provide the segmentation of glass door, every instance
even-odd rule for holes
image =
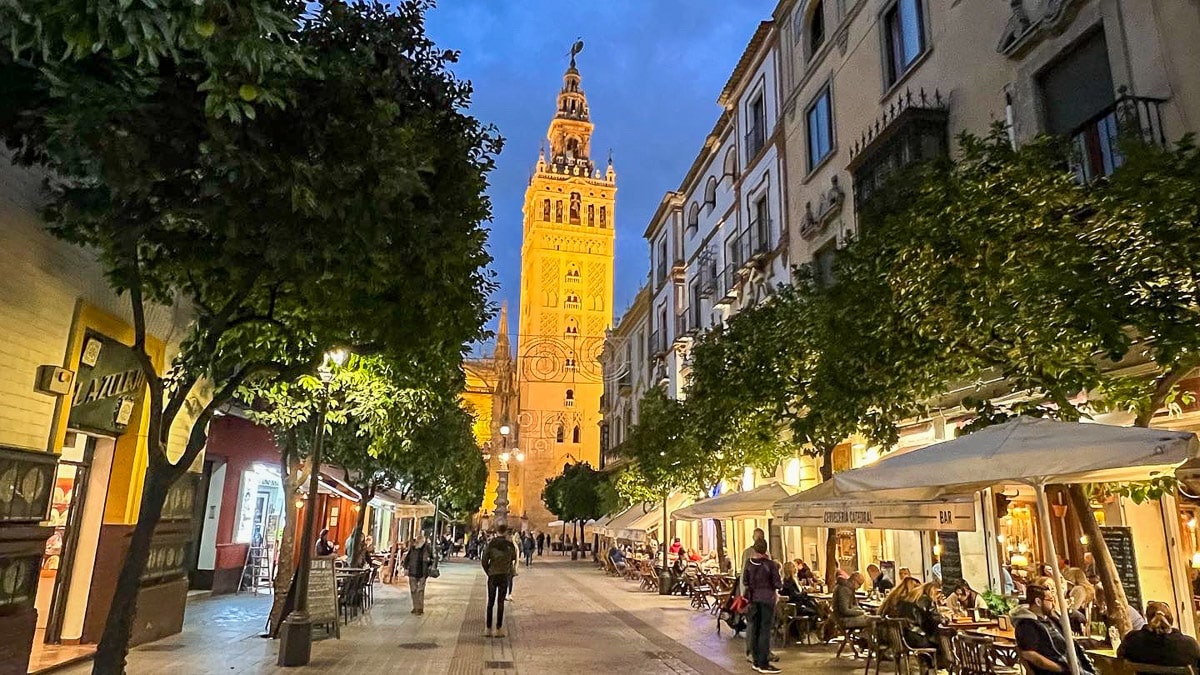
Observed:
[[[88,478],[95,440],[82,434],[69,434],[57,470],[50,519],[55,530],[46,543],[39,584],[52,584],[44,640],[48,644],[56,644],[60,641],[68,591],[75,559],[75,553],[87,490]]]

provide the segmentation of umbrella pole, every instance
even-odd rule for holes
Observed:
[[[1051,566],[1054,572],[1056,601],[1059,609],[1059,621],[1066,643],[1067,657],[1070,670],[1073,675],[1080,675],[1080,668],[1075,648],[1074,636],[1070,625],[1069,612],[1064,593],[1064,586],[1058,562],[1058,557],[1051,528],[1052,523],[1046,497],[1044,484],[1039,483],[1033,485],[1036,495],[1037,508],[1042,528],[1044,543],[1051,559]]]

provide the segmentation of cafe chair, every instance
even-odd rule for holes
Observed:
[[[1166,666],[1138,663],[1130,661],[1126,659],[1120,659],[1121,671],[1126,675],[1197,675],[1196,670],[1189,666]]]
[[[951,640],[952,653],[955,664],[954,671],[959,675],[1020,675],[1021,671],[1018,667],[1005,666],[996,651],[994,642],[991,638],[957,633]]]
[[[779,645],[787,646],[790,628],[796,616],[796,606],[789,603],[780,601],[776,603],[775,619],[772,632]]]
[[[829,620],[833,628],[833,637],[829,642],[839,641],[840,645],[835,656],[840,658],[846,646],[850,646],[854,658],[862,658],[864,654],[864,647],[868,646],[871,640],[870,631],[871,625],[860,627],[847,627],[842,624],[839,617],[834,612],[830,611]]]

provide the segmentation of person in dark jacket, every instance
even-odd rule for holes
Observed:
[[[1047,675],[1070,672],[1068,663],[1066,638],[1062,634],[1057,614],[1057,595],[1049,580],[1043,580],[1041,584],[1031,583],[1026,588],[1026,604],[1019,606],[1011,613],[1019,657],[1033,675]],[[1075,642],[1076,657],[1082,672],[1090,675],[1097,672],[1080,644]]]
[[[770,644],[775,614],[775,607],[782,584],[778,565],[767,556],[767,546],[765,540],[758,540],[753,547],[753,554],[746,564],[744,578],[745,594],[750,603],[748,613],[747,642],[751,644],[754,670],[761,673],[778,673],[782,671],[770,663]]]
[[[1195,639],[1180,632],[1174,625],[1174,620],[1170,608],[1163,602],[1148,602],[1146,609],[1147,624],[1139,630],[1135,630],[1126,635],[1118,651],[1118,656],[1133,663],[1159,666],[1190,667],[1196,672],[1200,672],[1200,646]]]
[[[862,572],[854,571],[848,578],[839,581],[833,593],[833,609],[838,621],[843,627],[852,628],[867,627],[872,620],[859,605],[856,595],[857,590],[862,586],[865,580]]]
[[[489,541],[481,556],[481,564],[487,576],[488,594],[485,637],[505,637],[503,625],[505,597],[510,585],[510,580],[515,571],[518,555],[517,549],[508,534],[506,525],[501,524],[496,527],[497,535]],[[493,612],[496,608],[495,632],[493,634]]]
[[[424,532],[419,532],[404,557],[402,564],[407,573],[412,601],[412,614],[423,616],[425,587],[430,570],[436,565],[436,557],[433,547],[425,537]]]
[[[879,594],[880,597],[884,596],[895,586],[894,582],[883,573],[879,566],[870,563],[867,568],[867,574],[871,581],[872,589]]]
[[[318,556],[329,556],[334,554],[336,550],[336,545],[328,540],[329,531],[327,527],[320,531],[315,547],[315,554]]]
[[[543,551],[547,538],[545,534],[539,531],[536,537],[536,541],[537,557],[543,557]]]

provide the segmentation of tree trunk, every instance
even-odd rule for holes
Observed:
[[[160,521],[163,507],[170,485],[174,482],[168,474],[170,467],[164,462],[156,468],[153,458],[143,481],[143,491],[137,522],[134,528],[125,560],[119,573],[113,598],[107,617],[105,627],[93,661],[93,675],[112,675],[124,673],[142,576],[146,567],[155,530]]]
[[[723,521],[714,518],[714,526],[718,561],[720,571],[724,574],[730,572],[730,566],[728,557],[726,553],[726,542]]]
[[[283,479],[285,502],[284,511],[285,515],[277,558],[277,563],[274,580],[274,591],[267,629],[268,635],[274,635],[283,618],[283,612],[295,569],[295,544],[300,512],[293,504],[302,488],[298,475],[298,468],[308,466],[308,462],[299,462],[298,456],[296,430],[292,429],[288,432],[280,459],[280,468]]]
[[[1097,520],[1089,505],[1089,500],[1082,485],[1072,483],[1067,491],[1081,526],[1083,533],[1088,537],[1090,550],[1095,558],[1096,568],[1104,594],[1105,616],[1110,626],[1116,626],[1120,635],[1125,635],[1133,629],[1127,612],[1128,601],[1113,560]]]
[[[832,589],[836,583],[838,566],[837,549],[837,531],[833,528],[828,528],[825,546],[825,583],[828,588]],[[821,451],[822,461],[820,469],[820,474],[823,482],[831,480],[833,475],[833,447]]]

